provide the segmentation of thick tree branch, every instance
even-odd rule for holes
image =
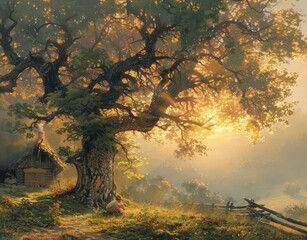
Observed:
[[[8,73],[4,75],[0,75],[0,93],[10,92],[14,92],[14,87],[18,86],[17,85],[17,80],[22,72],[26,69],[29,68],[33,67],[33,63],[30,59],[26,58],[28,59],[23,60],[15,67]]]
[[[41,30],[43,28],[50,26],[54,26],[60,29],[63,33],[63,43],[55,42],[57,41],[51,41],[49,38],[46,42],[46,48],[49,44],[57,48],[58,58],[53,62],[54,66],[58,69],[59,67],[63,66],[63,64],[67,62],[68,54],[68,50],[71,46],[78,38],[74,38],[72,35],[71,31],[69,30],[68,23],[74,16],[69,16],[63,23],[49,22],[45,23],[37,27],[34,28],[37,32]]]
[[[25,124],[16,128],[15,130],[18,132],[32,131],[37,128],[37,125],[42,122],[47,123],[48,123],[55,119],[55,118],[65,114],[65,115],[68,113],[60,109],[58,110],[53,112],[47,115],[42,115],[36,114],[30,117],[25,117],[31,120],[30,124],[29,125]]]
[[[261,34],[262,32],[270,27],[271,27],[271,23],[266,23],[268,24],[264,26],[259,29],[253,29],[245,24],[239,21],[235,20],[226,20],[228,21],[224,21],[210,28],[209,30],[214,32],[218,32],[226,30],[227,28],[231,26],[235,26],[241,30],[242,32],[242,34],[249,35],[260,41],[265,41],[266,39],[261,36]]]
[[[121,119],[116,119],[116,118],[112,120],[116,126],[115,130],[119,132],[124,131],[133,130],[142,131],[146,132],[152,129],[157,123],[161,117],[165,116],[167,108],[174,102],[169,99],[175,99],[179,93],[187,89],[192,87],[196,87],[195,83],[190,86],[184,86],[180,84],[172,79],[172,73],[178,69],[178,67],[187,59],[177,59],[169,69],[164,70],[161,74],[161,80],[156,89],[153,99],[149,108],[145,111],[135,118],[131,118],[128,116]],[[244,24],[240,22],[234,20],[230,20],[222,23],[214,27],[214,31],[221,31],[228,28],[229,26],[233,25],[241,29],[243,34],[250,35],[259,41],[263,40],[261,36],[261,31],[269,26],[264,27],[259,30],[253,30]],[[204,53],[199,55],[199,57],[205,57],[210,58],[216,60],[219,64],[224,65],[221,58],[211,54]],[[208,84],[208,81],[200,80],[197,85]],[[177,117],[172,117],[168,119],[175,121],[179,121]],[[195,122],[189,120],[185,123],[195,124]],[[238,73],[232,71],[233,74],[238,77]],[[137,60],[134,57],[133,60]]]
[[[19,64],[20,60],[21,62],[22,60],[15,51],[11,45],[12,41],[12,38],[11,33],[17,25],[18,23],[13,17],[13,15],[15,11],[15,1],[13,1],[11,7],[9,3],[7,5],[7,10],[9,14],[7,18],[3,17],[0,20],[0,33],[1,35],[0,44],[2,48],[4,53],[8,59],[10,64],[15,65]],[[7,21],[11,19],[11,25],[7,26]]]

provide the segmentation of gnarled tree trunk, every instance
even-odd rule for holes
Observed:
[[[77,170],[78,177],[77,182],[75,187],[69,194],[72,198],[88,206],[93,207],[104,207],[114,198],[116,190],[116,186],[114,180],[114,159],[116,152],[115,146],[104,146],[100,144],[95,144],[87,145],[81,157],[73,162]]]

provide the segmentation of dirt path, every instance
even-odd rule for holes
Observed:
[[[104,240],[115,240],[115,238],[110,237],[100,232],[100,227],[88,223],[82,219],[75,216],[65,216],[61,218],[61,225],[50,228],[45,228],[39,227],[35,228],[32,232],[21,235],[21,239],[38,240],[50,240],[61,239],[59,240],[69,239]]]
[[[31,226],[32,228],[31,232],[23,233],[17,233],[11,237],[3,237],[2,238],[0,234],[0,240],[17,240],[21,239],[26,240],[54,240],[75,239],[98,240],[114,240],[115,238],[110,237],[102,233],[99,225],[94,222],[87,221],[86,217],[80,213],[78,207],[71,209],[72,212],[71,215],[62,215],[60,218],[60,224],[56,226],[49,228]],[[35,189],[35,191],[30,191],[24,187],[18,186],[9,186],[0,184],[0,196],[8,196],[18,202],[22,199],[28,199],[28,200],[46,208],[52,204],[52,198],[50,198],[50,192],[44,190],[42,191]]]

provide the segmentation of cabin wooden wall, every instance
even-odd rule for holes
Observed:
[[[31,155],[25,157],[24,161],[21,162],[23,163],[19,165],[16,170],[17,184],[20,185],[25,185],[25,175],[24,171],[25,169],[34,168],[39,168],[47,170],[44,174],[44,178],[45,186],[48,187],[55,179],[57,175],[57,168],[53,162],[53,160],[48,156],[43,154],[37,158],[34,159]],[[41,175],[40,178],[42,177]]]
[[[16,171],[17,185],[24,185],[24,173],[22,168],[17,168]]]

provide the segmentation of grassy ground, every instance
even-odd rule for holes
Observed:
[[[0,189],[1,198],[0,205],[0,239],[13,239],[12,236],[18,236],[18,239],[101,239],[139,239],[194,239],[217,240],[238,240],[242,239],[251,240],[284,240],[288,239],[299,240],[305,238],[293,234],[284,232],[272,227],[256,223],[244,218],[239,218],[235,216],[215,213],[197,213],[193,211],[185,211],[175,208],[169,209],[147,205],[138,205],[126,201],[127,205],[127,209],[125,215],[120,217],[111,216],[102,210],[87,209],[82,206],[64,199],[56,199],[52,197],[52,192],[48,190],[44,190],[17,188],[13,189],[2,187]]]

